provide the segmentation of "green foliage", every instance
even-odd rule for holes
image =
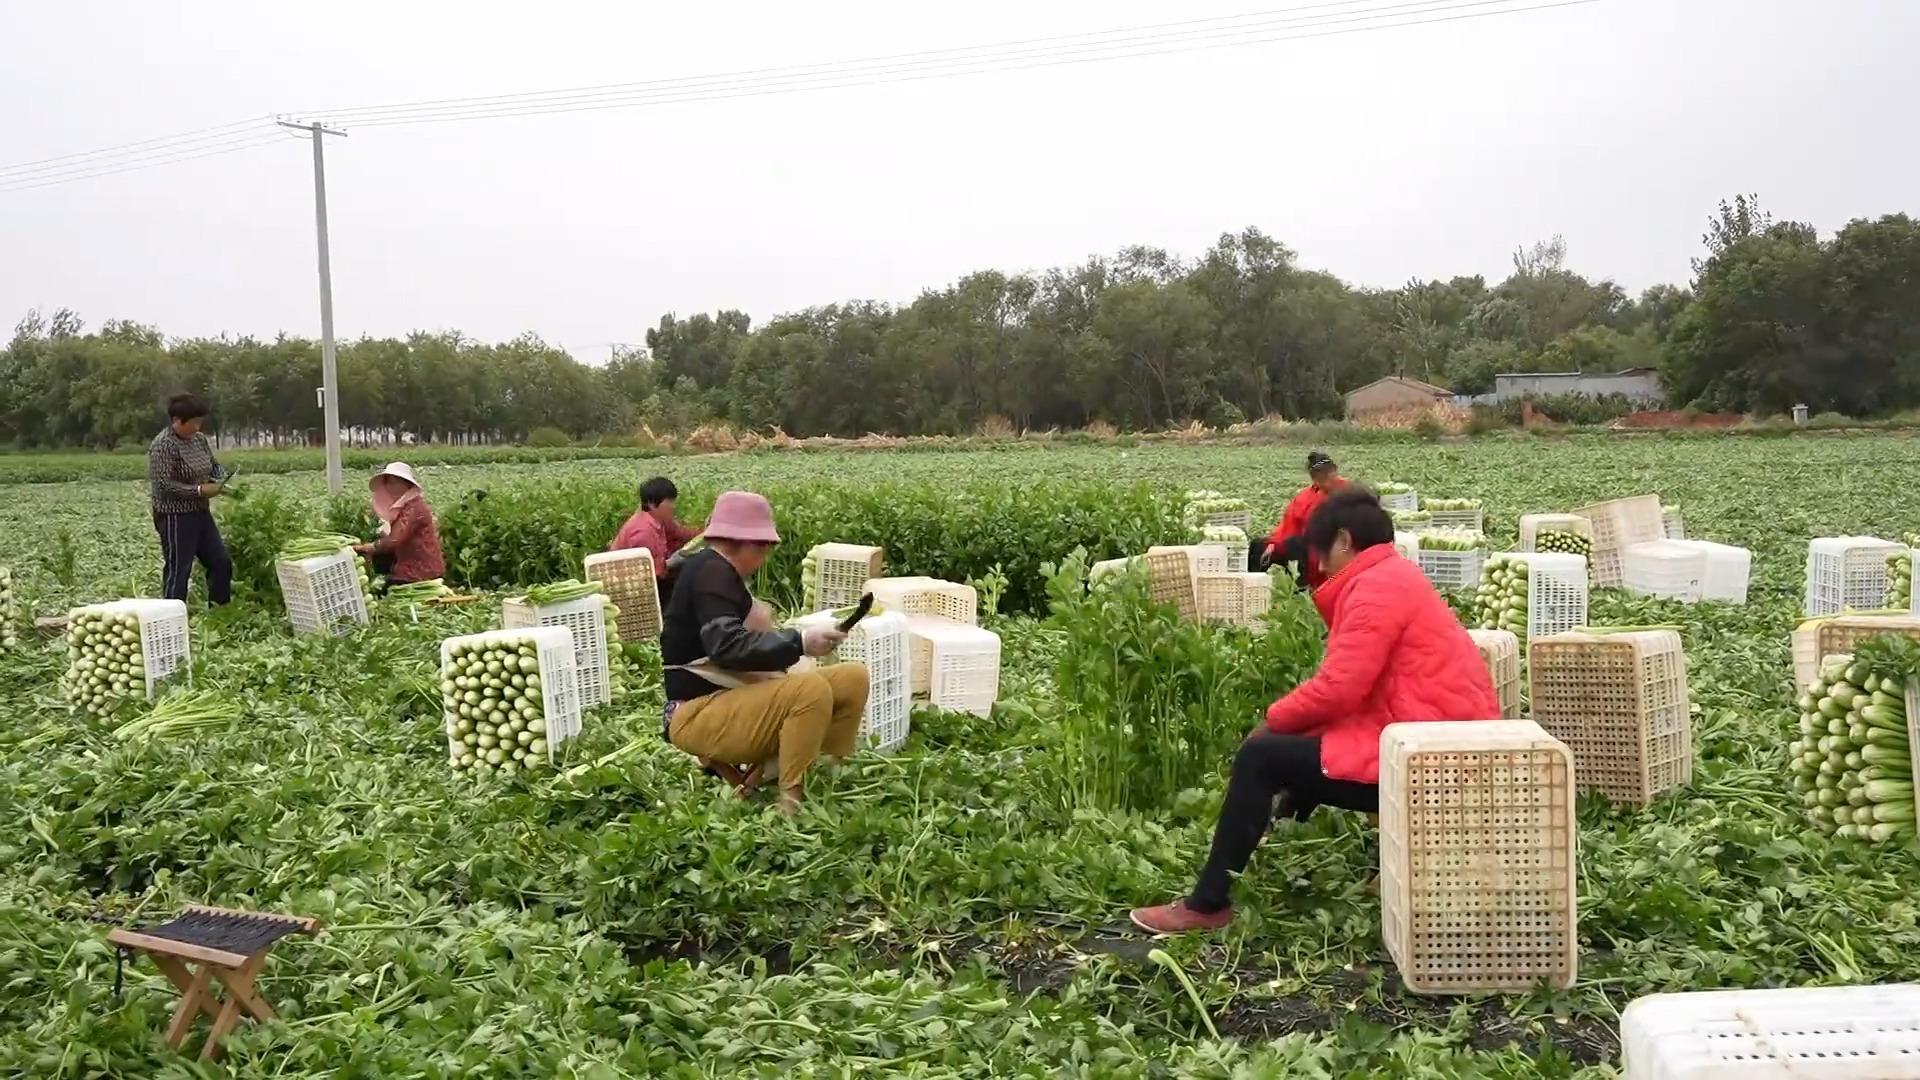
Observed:
[[[1644,407],[1621,394],[1593,396],[1578,394],[1561,394],[1530,398],[1537,413],[1556,422],[1580,426],[1602,425]],[[1499,404],[1497,412],[1507,424],[1516,425],[1522,423],[1523,402],[1517,399]]]
[[[553,448],[569,446],[573,441],[564,431],[549,425],[543,425],[532,430],[527,436],[526,445],[535,448]]]
[[[785,607],[798,603],[799,562],[809,548],[826,541],[885,546],[889,575],[927,575],[955,581],[1000,578],[1002,611],[1031,613],[1040,610],[1045,596],[1045,566],[1053,552],[1082,546],[1105,557],[1139,553],[1151,545],[1181,540],[1181,503],[1177,495],[1149,487],[1042,481],[1019,484],[980,480],[945,488],[923,483],[881,483],[856,486],[760,485],[755,489],[770,499],[782,538],[756,583],[756,592]],[[603,550],[633,506],[632,487],[603,481],[566,481],[550,484],[506,484],[470,491],[452,501],[436,503],[450,582],[487,589],[573,577],[584,555]],[[717,492],[710,490],[683,493],[676,511],[688,523],[702,522]]]
[[[306,506],[277,492],[269,491],[242,501],[215,499],[216,518],[234,564],[234,583],[236,591],[252,591],[266,597],[277,596],[279,586],[276,569],[277,555],[290,540],[313,531],[314,522]]]
[[[1144,570],[1105,578],[1088,590],[1086,553],[1077,551],[1049,571],[1050,625],[1063,637],[1053,672],[1058,705],[1051,719],[1056,738],[1039,767],[1050,776],[1044,787],[1071,809],[1167,811],[1181,795],[1219,773],[1240,741],[1259,723],[1265,706],[1310,674],[1319,656],[1324,628],[1307,598],[1277,579],[1275,603],[1262,632],[1210,628],[1182,620],[1172,608],[1148,601]]]

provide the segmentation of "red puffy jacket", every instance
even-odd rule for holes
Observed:
[[[1312,484],[1297,493],[1286,506],[1282,518],[1269,537],[1269,546],[1277,550],[1289,538],[1303,534],[1308,520],[1316,509],[1333,493],[1345,489],[1349,484],[1344,478],[1335,477],[1326,491]],[[1309,550],[1304,567],[1304,582],[1310,588],[1319,586],[1326,579],[1317,559]]]
[[[1267,726],[1279,734],[1320,735],[1322,772],[1330,778],[1377,784],[1381,732],[1394,722],[1499,719],[1501,711],[1491,679],[1476,644],[1420,569],[1386,543],[1363,551],[1313,595],[1330,628],[1325,655],[1317,673],[1267,709]]]

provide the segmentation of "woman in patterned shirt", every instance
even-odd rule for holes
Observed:
[[[369,480],[373,508],[382,525],[383,535],[373,543],[356,546],[355,551],[368,559],[375,572],[384,575],[390,586],[438,579],[444,576],[444,559],[433,513],[409,465],[395,461]]]

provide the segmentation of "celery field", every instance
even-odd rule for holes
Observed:
[[[1313,671],[1325,631],[1306,598],[1282,586],[1263,632],[1186,625],[1126,592],[1083,594],[1083,564],[1179,540],[1180,492],[1203,487],[1248,499],[1263,532],[1303,481],[1306,447],[1167,442],[940,451],[824,451],[422,467],[421,482],[440,519],[450,584],[487,602],[433,610],[378,603],[371,626],[343,638],[294,638],[275,583],[271,555],[302,532],[369,533],[362,473],[331,503],[320,473],[243,474],[247,499],[217,507],[237,568],[233,606],[191,606],[193,696],[205,721],[156,731],[143,706],[101,715],[70,712],[59,688],[66,646],[20,625],[83,603],[156,594],[160,566],[143,483],[123,478],[8,485],[0,512],[19,617],[0,674],[0,1075],[439,1077],[1599,1077],[1615,1075],[1618,1012],[1646,992],[1920,980],[1920,853],[1908,844],[1854,844],[1807,828],[1788,750],[1800,735],[1787,636],[1799,619],[1809,538],[1920,532],[1920,440],[1892,435],[1749,437],[1529,437],[1325,446],[1349,477],[1482,500],[1495,551],[1512,547],[1520,515],[1642,493],[1682,507],[1688,534],[1753,550],[1749,604],[1689,606],[1594,590],[1593,624],[1679,626],[1686,649],[1696,761],[1691,785],[1636,811],[1580,799],[1578,983],[1570,990],[1467,998],[1423,998],[1402,991],[1381,940],[1374,831],[1361,816],[1326,810],[1304,825],[1277,824],[1234,893],[1240,917],[1220,936],[1153,943],[1126,927],[1127,908],[1180,895],[1204,858],[1233,747],[1265,704]],[[787,539],[755,590],[791,615],[805,549],[824,540],[886,545],[890,572],[972,581],[998,608],[982,622],[1002,636],[1001,699],[990,719],[922,710],[898,754],[861,753],[814,777],[798,818],[738,799],[661,739],[658,657],[632,659],[614,703],[590,711],[559,769],[486,780],[449,768],[439,715],[439,641],[496,626],[505,589],[571,578],[632,510],[637,483],[658,472],[677,481],[690,523],[730,486],[767,493]],[[240,1026],[214,1066],[166,1049],[160,1036],[178,996],[149,960],[129,961],[117,1001],[109,927],[159,922],[189,902],[314,916],[326,932],[281,943],[260,978],[280,1020]]]

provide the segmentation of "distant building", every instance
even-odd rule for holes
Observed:
[[[1596,398],[1611,395],[1621,395],[1636,403],[1659,404],[1665,399],[1656,370],[1642,367],[1607,374],[1573,372],[1496,374],[1494,393],[1486,399],[1496,403],[1531,396],[1539,398],[1569,395],[1579,395]]]
[[[1450,390],[1415,379],[1401,376],[1387,376],[1345,394],[1345,412],[1349,419],[1370,413],[1428,406],[1437,403],[1451,403],[1455,397]]]

